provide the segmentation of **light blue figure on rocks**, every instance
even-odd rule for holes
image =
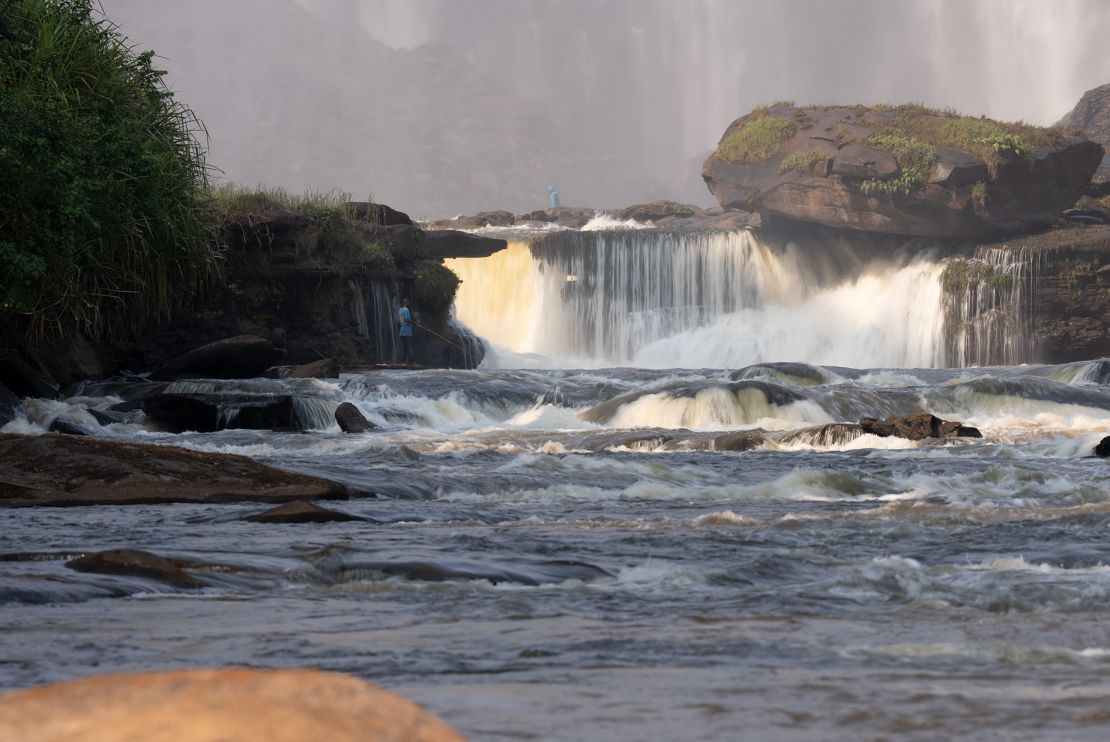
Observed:
[[[555,185],[554,184],[548,186],[549,199],[551,208],[558,208],[560,204],[559,203],[559,195]]]

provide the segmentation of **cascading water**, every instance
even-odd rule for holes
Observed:
[[[1013,250],[980,246],[974,259],[954,259],[946,265],[942,276],[947,332],[947,355],[949,364],[956,366],[1014,365],[1030,361],[1034,355],[1029,323],[1035,309],[1031,304],[1034,294],[1031,288],[1036,273],[1035,256],[1025,249]]]
[[[773,246],[747,231],[689,233],[654,230],[617,230],[594,232],[563,231],[546,234],[530,242],[517,241],[490,258],[452,260],[450,266],[464,279],[455,304],[460,319],[493,344],[513,352],[539,354],[562,364],[588,363],[658,367],[736,367],[759,362],[802,359],[823,364],[887,366],[937,366],[945,364],[940,263],[928,255],[912,259],[903,255],[865,261],[849,247],[834,242],[806,250],[792,243]]]

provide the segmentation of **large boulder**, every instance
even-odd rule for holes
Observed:
[[[796,107],[791,104],[777,104],[737,119],[726,131],[716,151],[703,164],[703,179],[725,209],[757,210],[765,216],[819,224],[835,228],[901,235],[974,240],[996,234],[1023,233],[1050,225],[1085,191],[1104,154],[1102,145],[1070,131],[1001,123],[911,106],[870,108],[841,106]]]
[[[432,230],[424,232],[424,253],[425,257],[437,259],[448,258],[474,258],[487,257],[507,247],[505,240],[453,230]]]
[[[347,402],[343,402],[336,408],[335,417],[337,423],[343,432],[348,433],[362,433],[377,429],[377,426],[366,418],[358,408],[353,403]]]
[[[285,350],[274,346],[271,340],[252,335],[242,335],[209,343],[179,356],[152,374],[152,378],[161,379],[200,378],[227,379],[241,379],[263,376],[268,368],[280,362],[285,354]]]
[[[324,508],[309,502],[301,501],[295,501],[281,505],[264,512],[249,516],[244,520],[251,522],[273,524],[296,524],[359,521],[363,519],[356,516]]]
[[[385,742],[462,742],[462,736],[414,703],[349,676],[307,669],[269,670],[239,669],[199,669],[162,673],[101,676],[0,694],[0,739],[45,742],[109,740],[116,742],[214,742],[218,740],[239,740],[359,742],[378,740]]]
[[[19,398],[0,382],[0,428],[15,418],[21,403]]]
[[[0,507],[56,506],[224,502],[238,501],[283,502],[298,500],[345,499],[353,494],[346,486],[332,481],[275,469],[241,456],[197,452],[174,447],[53,434],[34,436],[0,434]]]

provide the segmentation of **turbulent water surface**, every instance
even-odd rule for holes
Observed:
[[[105,436],[244,454],[281,467],[328,476],[378,495],[331,505],[370,521],[319,525],[269,525],[242,522],[268,506],[253,504],[10,509],[0,536],[1,682],[5,688],[108,671],[239,664],[268,667],[311,666],[352,673],[415,697],[475,739],[659,739],[948,737],[1103,738],[1106,732],[1110,661],[1110,469],[1089,453],[1110,426],[1110,362],[1053,367],[888,370],[772,363],[727,370],[514,370],[379,372],[326,381],[216,382],[188,387],[296,394],[304,432],[239,431],[176,435],[158,432],[141,414],[94,431]],[[213,586],[185,592],[139,578],[76,573],[63,566],[72,554],[127,546],[226,566],[202,574]],[[926,410],[980,427],[983,439],[923,444],[815,425]],[[134,387],[125,383],[91,385],[64,403],[31,402],[10,429],[37,432],[57,414],[94,426],[86,411],[120,402]],[[343,400],[355,402],[383,431],[345,436],[327,420]],[[721,430],[771,430],[765,444],[747,453],[714,450]]]

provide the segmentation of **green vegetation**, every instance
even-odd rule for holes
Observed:
[[[988,184],[984,181],[978,181],[972,186],[971,191],[972,200],[975,208],[981,211],[985,210],[988,204],[989,196]]]
[[[929,170],[936,158],[936,152],[933,146],[916,138],[907,136],[902,131],[893,130],[875,135],[868,138],[869,143],[887,150],[894,154],[898,161],[899,172],[896,177],[889,179],[867,179],[859,186],[865,194],[885,193],[891,195],[898,194],[907,196],[925,185],[927,181]]]
[[[423,259],[413,264],[412,271],[416,285],[415,302],[426,313],[446,317],[453,302],[460,282],[456,274],[437,260]]]
[[[1036,127],[1023,122],[1005,123],[982,117],[963,116],[951,110],[938,111],[915,103],[889,108],[872,107],[870,114],[864,117],[867,125],[877,128],[880,132],[897,131],[905,136],[918,139],[935,147],[948,147],[972,153],[990,164],[1009,157],[1025,157],[1035,148],[1051,148],[1060,137],[1074,132],[1058,127]]]
[[[821,149],[814,148],[797,151],[784,158],[780,164],[778,170],[779,174],[783,174],[787,172],[794,171],[813,172],[815,166],[819,163],[823,163],[829,159],[829,153]]]
[[[961,258],[956,258],[949,261],[942,272],[941,277],[942,288],[947,294],[961,293],[965,291],[971,286],[976,285],[990,276],[992,270],[990,265],[984,261]]]
[[[127,335],[185,303],[214,272],[217,256],[205,199],[206,163],[196,135],[203,130],[191,111],[175,100],[162,81],[163,71],[154,68],[153,52],[135,53],[111,22],[93,16],[94,0],[6,0],[0,19],[0,333],[11,339],[52,337],[80,331],[92,337]]]
[[[768,158],[776,153],[797,131],[794,123],[786,119],[774,116],[769,116],[758,110],[747,116],[746,122],[723,139],[718,147],[717,154],[724,159],[734,162],[751,162]]]

